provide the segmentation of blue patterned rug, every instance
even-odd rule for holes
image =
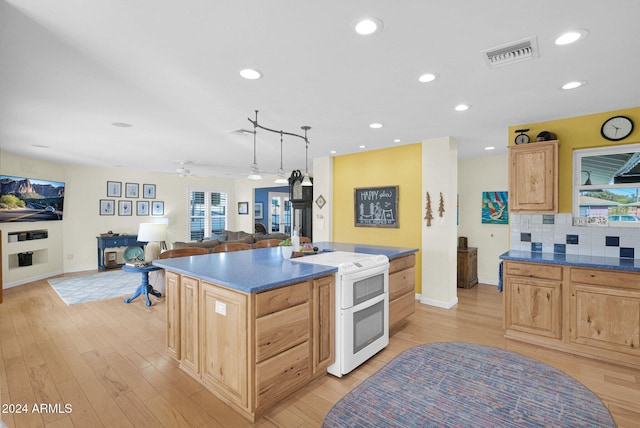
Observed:
[[[112,298],[134,294],[135,290],[141,283],[142,278],[140,273],[131,273],[120,270],[110,271],[87,275],[82,275],[48,279],[48,282],[51,286],[65,302],[69,305]]]
[[[561,427],[616,427],[608,410],[599,398],[587,388],[566,374],[543,363],[510,351],[467,343],[450,342],[421,345],[404,351],[338,401],[324,418],[323,427]]]

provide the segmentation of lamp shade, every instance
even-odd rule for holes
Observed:
[[[161,223],[140,223],[139,228],[137,240],[140,242],[160,242],[166,240],[166,225]]]

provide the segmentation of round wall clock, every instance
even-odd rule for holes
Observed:
[[[602,137],[611,141],[618,141],[622,140],[630,135],[633,130],[634,125],[631,119],[625,116],[615,116],[606,120],[603,124],[601,128],[601,133]]]

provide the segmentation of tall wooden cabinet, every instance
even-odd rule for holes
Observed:
[[[478,283],[477,268],[477,248],[473,247],[469,247],[465,248],[458,248],[457,253],[457,288],[470,288]]]
[[[509,151],[509,210],[513,212],[558,213],[558,154],[559,140],[538,142],[508,147]]]

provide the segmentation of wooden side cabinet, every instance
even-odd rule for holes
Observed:
[[[509,211],[517,212],[558,213],[558,154],[559,140],[539,142],[509,147]]]
[[[457,255],[457,288],[470,288],[478,283],[477,270],[477,248],[473,247],[466,248],[458,248]]]

